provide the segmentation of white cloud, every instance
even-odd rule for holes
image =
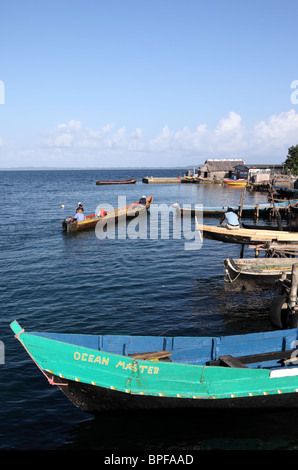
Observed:
[[[228,118],[222,118],[219,122],[215,130],[215,135],[227,137],[232,136],[232,137],[236,135],[243,134],[242,121],[242,117],[234,112],[230,112]]]
[[[260,141],[267,141],[270,139],[279,139],[286,140],[290,137],[298,139],[298,114],[293,109],[287,112],[283,112],[278,115],[274,115],[270,117],[267,123],[263,121],[259,122],[255,127],[255,132],[256,138]]]
[[[58,148],[65,147],[71,147],[73,144],[78,133],[82,126],[80,121],[71,120],[68,124],[59,124],[54,131],[52,136],[45,140],[45,146]]]
[[[61,124],[57,126],[58,129],[64,131],[62,132],[66,131],[70,132],[73,130],[80,129],[82,126],[80,121],[72,120],[66,125],[67,124]]]
[[[143,134],[142,129],[138,128],[132,133],[131,134],[131,138],[134,139],[138,140],[142,138],[143,136]]]
[[[208,128],[207,123],[200,123],[193,131],[186,126],[180,130],[174,131],[167,124],[162,128],[160,133],[150,138],[145,138],[143,129],[137,128],[129,133],[125,127],[116,128],[115,124],[109,123],[100,129],[92,129],[84,127],[80,121],[73,120],[65,124],[59,124],[47,137],[44,142],[45,146],[53,150],[60,150],[61,156],[68,148],[74,157],[77,150],[90,159],[85,165],[99,164],[100,157],[109,160],[109,155],[120,158],[114,164],[130,165],[134,164],[146,155],[151,165],[182,164],[190,155],[194,158],[205,157],[217,158],[234,157],[242,157],[247,163],[259,162],[261,158],[271,162],[279,162],[284,161],[288,147],[298,144],[298,114],[292,109],[286,112],[270,116],[267,121],[259,121],[250,129],[245,126],[243,118],[233,110],[225,117],[221,118],[213,129]]]
[[[148,144],[148,150],[153,151],[163,151],[169,149],[171,146],[171,144],[174,133],[170,131],[169,127],[167,125],[165,126],[164,126],[161,133],[154,138],[149,141]]]

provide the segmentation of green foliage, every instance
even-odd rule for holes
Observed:
[[[284,163],[286,172],[288,172],[294,175],[298,175],[298,145],[294,146],[293,146],[288,149],[288,154],[285,162]]]

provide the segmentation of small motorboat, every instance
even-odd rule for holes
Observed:
[[[118,220],[121,218],[132,218],[138,216],[142,212],[148,210],[153,200],[153,196],[149,196],[146,200],[146,204],[141,204],[139,201],[134,203],[128,204],[127,206],[107,211],[101,210],[100,214],[93,214],[87,215],[83,221],[78,222],[72,218],[67,218],[63,220],[62,225],[63,230],[69,232],[75,232],[94,228],[99,221],[106,222],[111,219]]]
[[[247,180],[243,179],[223,179],[223,183],[227,186],[234,187],[245,187],[247,184]]]

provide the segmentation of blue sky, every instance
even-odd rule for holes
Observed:
[[[242,158],[248,163],[279,163],[285,159],[288,147],[298,144],[298,100],[293,98],[297,88],[291,89],[291,84],[298,80],[298,0],[236,0],[149,0],[101,0],[69,1],[11,0],[1,5],[0,26],[0,79],[6,100],[0,106],[0,168],[36,166],[60,167],[179,166],[185,167],[200,164],[207,158]]]

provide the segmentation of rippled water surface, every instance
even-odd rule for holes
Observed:
[[[224,289],[223,259],[229,256],[239,257],[241,247],[205,240],[200,250],[186,250],[183,229],[180,238],[174,236],[170,229],[168,239],[161,236],[160,229],[156,239],[150,233],[150,213],[147,217],[148,237],[100,240],[93,231],[76,234],[68,234],[62,231],[61,223],[64,217],[74,215],[77,203],[82,201],[86,214],[93,213],[98,205],[104,203],[117,207],[119,195],[129,203],[136,201],[143,195],[153,194],[155,204],[170,208],[173,203],[215,206],[239,203],[241,190],[213,185],[148,185],[141,182],[144,176],[177,176],[178,170],[151,170],[90,171],[0,171],[0,186],[3,204],[2,219],[0,223],[0,260],[1,339],[5,348],[5,363],[1,364],[0,435],[0,449],[114,449],[157,450],[162,449],[185,450],[249,448],[264,449],[296,449],[298,442],[296,416],[278,413],[267,416],[265,420],[260,416],[236,417],[220,422],[206,418],[185,419],[174,414],[168,418],[133,416],[128,421],[127,417],[117,416],[94,418],[75,408],[57,388],[50,386],[14,336],[8,324],[15,319],[27,330],[97,334],[104,333],[117,334],[224,335],[269,330],[268,309],[272,292],[266,292],[255,295],[226,293]],[[136,185],[110,186],[96,186],[97,179],[123,179],[138,177]],[[266,202],[266,194],[246,192],[246,201]],[[218,220],[209,219],[208,223],[218,224]]]

